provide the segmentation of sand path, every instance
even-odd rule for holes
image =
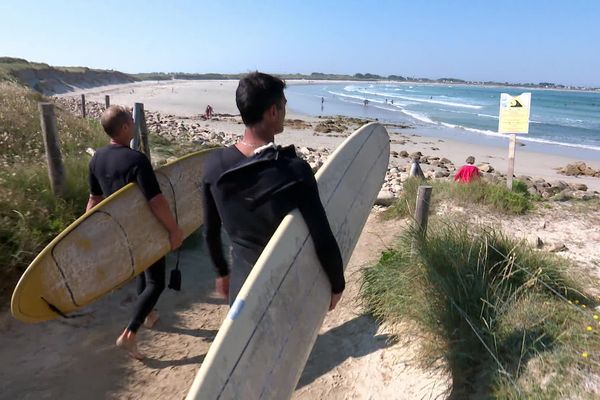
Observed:
[[[183,399],[227,311],[224,301],[216,297],[213,288],[214,275],[203,252],[197,246],[181,251],[183,281],[181,293],[166,290],[158,305],[161,317],[154,330],[140,329],[140,348],[148,357],[143,363],[132,360],[112,345],[129,317],[135,296],[134,286],[130,285],[93,304],[86,316],[70,320],[58,320],[36,325],[26,325],[15,320],[5,311],[0,316],[0,358],[3,362],[0,371],[0,398],[5,399],[106,399]],[[300,399],[330,398],[335,399],[413,399],[435,397],[444,390],[444,379],[434,378],[411,365],[412,349],[389,343],[388,337],[371,318],[363,315],[358,300],[361,267],[376,260],[403,227],[403,222],[382,222],[371,214],[347,270],[348,288],[337,310],[328,315],[294,397]]]

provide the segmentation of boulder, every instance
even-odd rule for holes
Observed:
[[[393,204],[395,200],[394,194],[391,191],[387,190],[383,190],[381,191],[380,191],[375,202],[376,205],[385,206],[389,206]]]
[[[494,172],[494,168],[488,163],[483,163],[478,166],[479,170],[484,173],[490,173]]]

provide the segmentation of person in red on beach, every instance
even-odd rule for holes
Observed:
[[[468,156],[466,160],[466,165],[462,166],[454,176],[454,181],[457,181],[461,183],[469,183],[476,179],[480,179],[480,173],[478,168],[473,165],[476,159],[472,156]]]

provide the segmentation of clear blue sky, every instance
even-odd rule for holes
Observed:
[[[19,57],[54,65],[85,66],[133,72],[165,71],[234,73],[255,70],[278,73],[310,72],[395,74],[429,78],[454,77],[465,79],[522,82],[550,81],[567,84],[600,85],[600,0],[553,1],[474,1],[331,1],[217,0],[209,1],[139,1],[0,0],[0,55]]]

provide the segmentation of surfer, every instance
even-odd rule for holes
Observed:
[[[134,135],[134,124],[131,114],[123,106],[111,106],[104,111],[100,121],[104,130],[110,138],[110,144],[96,151],[89,164],[89,176],[90,196],[86,207],[87,211],[118,190],[129,183],[136,182],[147,200],[152,212],[168,232],[171,249],[177,249],[182,243],[183,233],[173,217],[166,199],[162,194],[151,164],[143,153],[131,149],[129,145]],[[127,350],[132,357],[140,360],[145,357],[137,350],[136,334],[141,325],[152,327],[158,318],[158,313],[153,309],[165,286],[165,258],[163,257],[138,276],[137,287],[138,298],[132,319],[116,342],[117,346]]]
[[[217,151],[205,162],[203,182],[205,235],[211,259],[218,273],[216,284],[218,292],[229,299],[231,305],[258,258],[282,220],[291,210],[299,209],[309,229],[317,255],[331,285],[330,311],[335,308],[345,287],[342,259],[338,245],[329,225],[318,191],[317,184],[309,164],[298,157],[293,146],[283,147],[274,145],[274,136],[283,131],[286,101],[284,94],[285,83],[281,79],[255,71],[241,79],[236,92],[236,103],[245,126],[243,137],[234,145]],[[221,224],[232,240],[232,265],[228,266],[223,253],[221,238]]]

